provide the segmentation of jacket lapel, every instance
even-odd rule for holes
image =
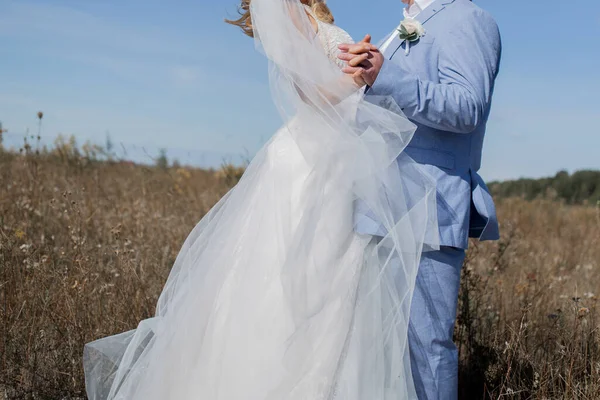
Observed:
[[[437,14],[444,10],[448,4],[452,3],[456,0],[436,0],[429,6],[415,17],[415,19],[425,26],[425,24]],[[389,47],[386,51],[386,58],[389,59],[393,58],[397,51],[402,46],[405,40],[400,40],[396,30],[391,34],[395,36],[395,40],[391,42]]]

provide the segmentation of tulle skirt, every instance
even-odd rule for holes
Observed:
[[[407,343],[408,315],[420,254],[426,244],[426,228],[435,224],[432,205],[435,197],[432,183],[409,158],[386,155],[388,167],[375,169],[363,160],[372,159],[374,154],[364,155],[365,142],[374,144],[375,130],[352,145],[340,143],[335,152],[317,140],[320,129],[331,129],[308,117],[294,120],[276,134],[251,163],[241,181],[196,226],[183,245],[157,305],[156,317],[141,322],[136,330],[86,344],[84,354],[87,393],[91,400],[117,399],[238,400],[309,400],[332,399],[355,400],[392,400],[414,398]],[[378,239],[356,233],[354,223],[355,202],[361,200],[387,223],[388,235]]]

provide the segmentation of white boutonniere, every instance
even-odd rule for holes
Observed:
[[[410,50],[410,44],[417,41],[424,36],[426,32],[424,28],[420,22],[415,19],[411,18],[405,18],[398,27],[399,37],[401,40],[405,40],[406,44],[406,55],[408,55]]]

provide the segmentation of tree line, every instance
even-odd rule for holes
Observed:
[[[529,200],[544,198],[562,201],[568,204],[584,204],[595,205],[600,204],[600,170],[583,170],[570,174],[566,171],[560,171],[553,177],[537,179],[522,179],[499,182],[493,182],[489,184],[490,191],[494,197],[498,199],[510,197],[519,197]]]

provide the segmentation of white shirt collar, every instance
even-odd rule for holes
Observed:
[[[413,4],[410,6],[405,8],[404,10],[404,14],[405,18],[414,18],[433,3],[436,0],[415,0]]]
[[[414,18],[421,12],[431,5],[436,0],[415,0],[415,2],[409,7],[404,8],[403,12],[405,18]],[[387,40],[383,44],[380,49],[383,54],[397,36],[397,30],[394,30]]]

